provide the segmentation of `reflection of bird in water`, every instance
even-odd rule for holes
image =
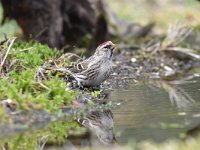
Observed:
[[[92,110],[94,111],[90,111],[83,119],[79,119],[78,122],[82,124],[83,126],[87,128],[91,131],[93,135],[96,135],[99,140],[101,144],[107,145],[111,145],[116,143],[115,135],[114,134],[114,128],[113,115],[111,111],[109,110],[101,110],[103,111],[97,110]]]

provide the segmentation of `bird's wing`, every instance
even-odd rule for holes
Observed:
[[[101,125],[101,112],[97,110],[89,112],[86,113],[88,114],[84,117],[80,119],[78,119],[78,122],[84,126],[88,128],[90,128],[94,126],[94,125],[99,126]]]
[[[76,73],[80,73],[88,69],[88,65],[93,62],[94,59],[92,55],[90,58],[89,56],[89,58],[78,63],[73,66],[68,68],[71,72]]]
[[[87,68],[86,69],[81,71],[81,72],[76,73],[76,77],[80,78],[88,80],[86,79],[93,79],[98,76],[99,72],[99,70],[101,63],[99,63],[95,61],[94,63],[94,61],[92,62],[88,65],[87,64]]]

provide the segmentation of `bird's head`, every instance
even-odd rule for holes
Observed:
[[[114,49],[116,48],[116,45],[114,44],[110,41],[107,41],[103,43],[98,46],[95,52],[95,55],[100,56],[106,57],[110,59],[112,59]]]

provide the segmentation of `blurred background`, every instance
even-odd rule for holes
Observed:
[[[76,45],[82,46],[93,49],[99,42],[116,37],[119,39],[123,39],[132,37],[135,38],[144,36],[143,34],[138,36],[141,32],[139,27],[140,25],[143,32],[143,27],[148,26],[148,24],[152,23],[156,25],[156,30],[151,28],[145,32],[153,31],[155,33],[161,33],[171,24],[177,22],[185,22],[191,25],[199,25],[200,19],[199,9],[200,7],[199,1],[195,0],[151,0],[118,0],[120,1],[111,0],[107,1],[103,0],[100,1],[96,0],[79,0],[75,2],[67,1],[69,0],[56,2],[55,0],[47,1],[38,1],[22,0],[20,3],[14,0],[2,0],[3,8],[0,5],[0,20],[2,20],[2,24],[0,27],[0,33],[5,33],[9,36],[16,36],[23,37],[26,39],[35,39],[43,43],[47,43],[50,47],[66,48],[68,44],[72,44],[76,43]],[[127,35],[127,32],[131,33],[131,35]],[[2,38],[3,34],[0,34],[0,38]]]

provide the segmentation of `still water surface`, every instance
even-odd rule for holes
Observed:
[[[190,79],[186,81],[178,81],[175,85],[164,81],[154,81],[146,82],[135,84],[130,81],[128,86],[125,90],[124,87],[119,87],[112,91],[110,97],[111,101],[118,105],[114,108],[113,112],[114,116],[115,130],[116,137],[119,143],[123,145],[128,143],[137,142],[145,140],[151,140],[157,142],[162,142],[170,138],[179,138],[183,136],[190,129],[200,123],[200,77],[195,77],[194,79]]]

